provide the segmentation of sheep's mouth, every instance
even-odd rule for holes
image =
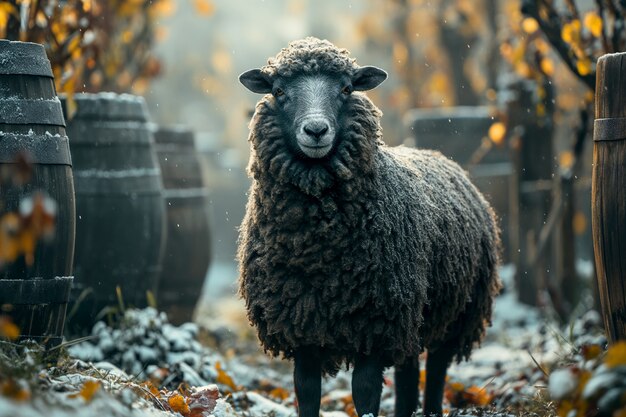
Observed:
[[[331,150],[333,145],[332,143],[324,145],[316,145],[312,146],[310,145],[306,145],[299,143],[299,146],[302,152],[305,155],[310,158],[322,158],[326,156]]]

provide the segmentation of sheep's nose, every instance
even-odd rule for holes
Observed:
[[[310,121],[306,123],[303,127],[304,132],[308,135],[314,138],[319,141],[322,136],[329,130],[329,124],[324,121],[319,121]]]

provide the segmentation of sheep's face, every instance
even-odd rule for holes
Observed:
[[[279,121],[287,137],[287,142],[292,150],[298,155],[305,158],[318,159],[326,157],[336,145],[347,115],[344,107],[349,103],[351,94],[355,91],[365,91],[376,87],[387,78],[386,72],[375,67],[368,66],[357,69],[353,75],[316,73],[297,74],[289,77],[270,77],[259,69],[250,70],[240,76],[240,82],[250,90],[256,93],[267,94],[271,93],[277,109]]]

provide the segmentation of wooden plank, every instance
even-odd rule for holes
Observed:
[[[626,195],[624,191],[626,184],[626,100],[626,53],[604,55],[598,60],[597,69],[595,113],[596,121],[594,132],[594,144],[592,178],[592,228],[597,277],[604,320],[609,341],[613,342],[626,339]]]

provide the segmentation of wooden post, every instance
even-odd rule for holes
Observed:
[[[594,144],[592,178],[592,227],[597,277],[603,315],[609,342],[626,339],[626,145],[626,53],[607,54],[598,59],[595,103]]]
[[[552,142],[553,127],[551,121],[552,108],[550,104],[552,93],[550,86],[546,83],[543,87],[546,92],[546,115],[538,118],[534,111],[537,105],[533,96],[537,88],[537,84],[527,81],[517,81],[509,87],[516,93],[516,98],[508,103],[507,112],[511,126],[517,126],[520,133],[519,141],[513,150],[512,156],[518,181],[513,192],[517,193],[519,206],[518,231],[518,242],[516,258],[516,287],[520,302],[531,305],[537,305],[539,301],[539,293],[545,288],[550,276],[555,273],[551,269],[552,253],[552,245],[546,245],[542,248],[536,247],[542,229],[548,218],[552,200],[551,192],[553,183],[552,176],[554,169]]]

